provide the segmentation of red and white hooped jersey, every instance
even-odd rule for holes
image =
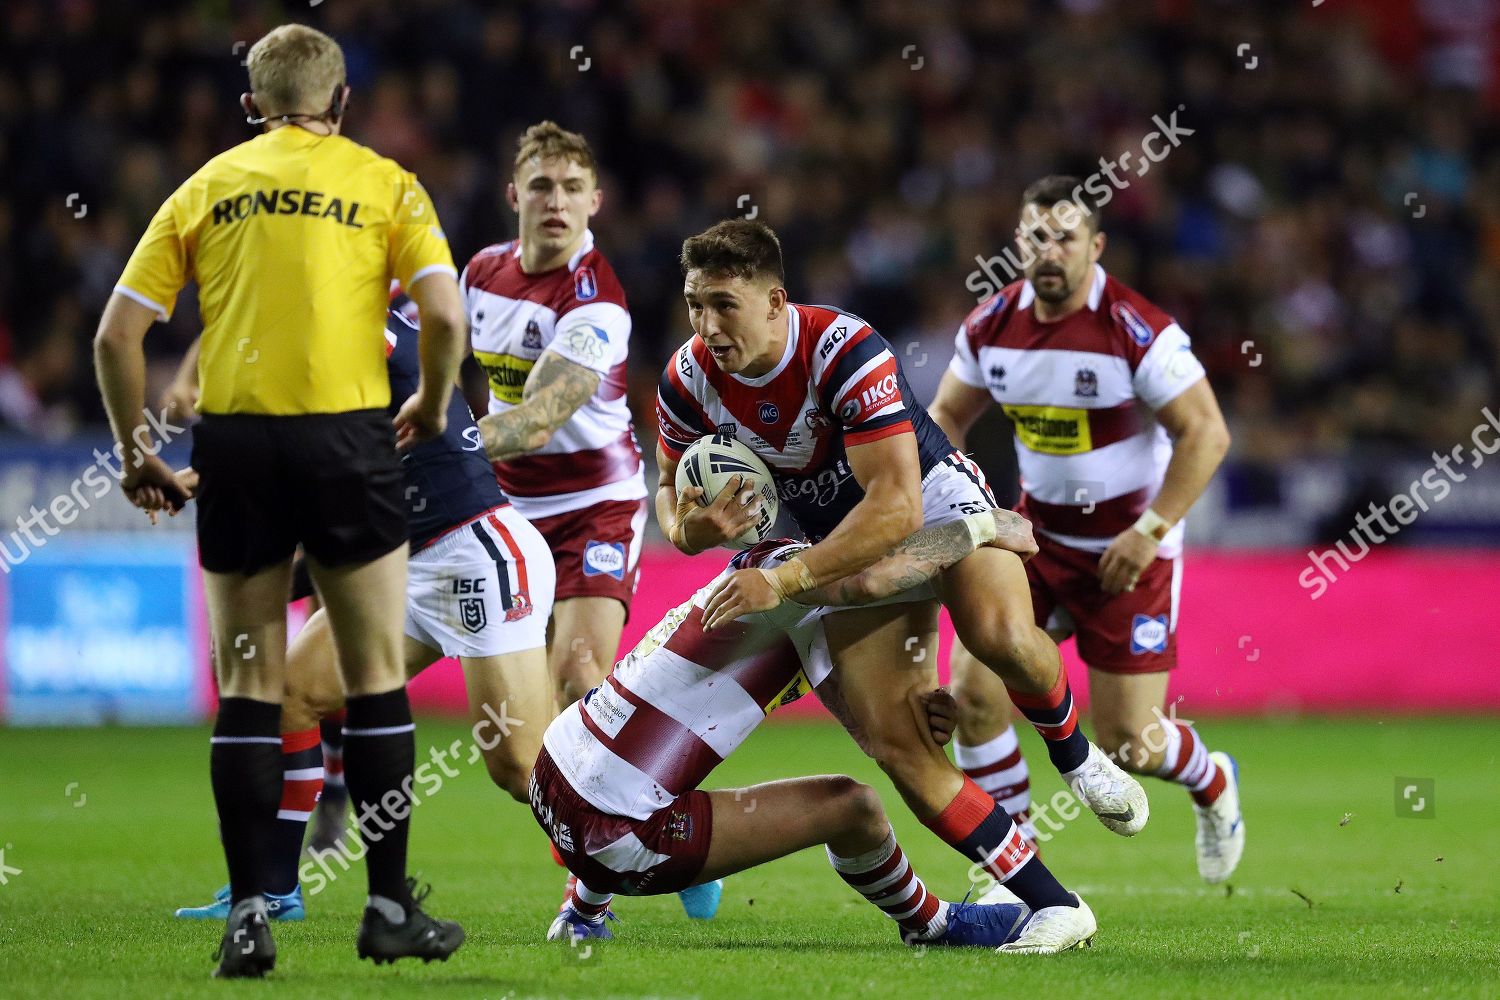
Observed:
[[[635,500],[646,496],[640,450],[632,429],[626,394],[626,363],[631,325],[624,292],[610,265],[594,245],[592,233],[587,231],[582,246],[565,266],[534,274],[522,272],[519,240],[489,246],[472,257],[460,279],[470,324],[474,356],[486,373],[490,394],[489,413],[501,413],[520,403],[527,377],[543,353],[551,351],[602,376],[596,391],[539,451],[494,465],[497,476],[516,509],[527,518],[547,517],[612,500]]]
[[[808,538],[815,540],[827,535],[864,495],[846,461],[846,447],[905,432],[915,432],[923,476],[952,452],[952,446],[914,397],[899,363],[886,341],[862,319],[833,308],[788,303],[788,342],[780,362],[767,374],[753,378],[723,372],[717,367],[701,338],[695,335],[678,349],[659,382],[657,412],[662,448],[675,460],[701,435],[730,433],[762,458],[773,473],[781,499]]]
[[[772,568],[805,546],[785,539],[769,540],[735,556],[725,570],[655,625],[598,686],[561,713],[544,732],[544,746],[568,782],[591,805],[609,814],[643,819],[700,785],[717,764],[728,757],[770,712],[825,679],[832,667],[817,619],[825,612],[786,602],[771,612],[746,616],[705,633],[702,629],[703,604],[717,582],[735,570],[754,567]]]
[[[1096,265],[1087,307],[1055,322],[1039,322],[1033,311],[1035,290],[1027,280],[1010,284],[971,312],[957,333],[950,371],[965,384],[988,390],[1014,424],[1023,495],[1018,509],[1055,540],[1083,550],[1102,552],[1116,535],[1130,527],[1159,492],[1172,451],[1171,441],[1153,414],[1206,375],[1185,333],[1171,317]],[[1181,521],[1166,534],[1157,554],[1171,559],[1181,552],[1184,526]]]

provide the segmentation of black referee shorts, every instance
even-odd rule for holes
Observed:
[[[369,562],[408,542],[403,476],[390,417],[383,409],[342,413],[276,416],[246,414],[206,415],[193,429],[192,466],[201,478],[196,504],[200,565],[207,571],[251,575],[292,557],[298,543],[322,565],[337,566]]]

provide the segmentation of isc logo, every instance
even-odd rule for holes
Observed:
[[[833,348],[843,341],[848,333],[846,325],[840,325],[827,334],[819,350],[820,358],[826,358]]]
[[[486,580],[482,577],[472,579],[453,579],[452,594],[474,594],[483,593]]]

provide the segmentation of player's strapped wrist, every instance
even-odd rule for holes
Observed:
[[[697,554],[698,550],[694,549],[688,542],[686,538],[686,529],[685,518],[677,517],[667,532],[669,540],[681,551],[690,555]]]
[[[1150,508],[1147,508],[1133,525],[1134,530],[1155,542],[1160,543],[1171,528],[1173,524]]]
[[[998,529],[993,512],[985,511],[966,515],[962,520],[969,532],[973,547],[976,549],[994,540],[998,533]]]
[[[814,576],[799,557],[792,557],[773,570],[760,570],[780,600],[787,600],[791,595],[812,589],[817,585]]]

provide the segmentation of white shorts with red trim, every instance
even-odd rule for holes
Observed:
[[[556,579],[552,556],[539,532],[509,506],[503,506],[446,533],[409,558],[405,634],[452,657],[487,657],[545,646],[547,623],[552,611]]]

